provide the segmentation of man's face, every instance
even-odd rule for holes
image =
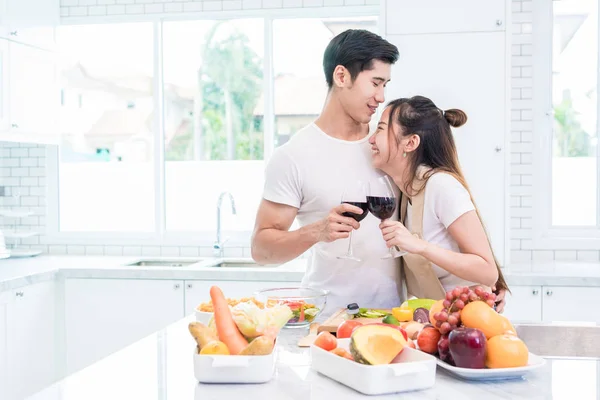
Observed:
[[[346,112],[352,118],[358,123],[368,124],[375,113],[379,105],[385,101],[384,92],[385,85],[390,81],[391,71],[391,65],[375,59],[370,70],[365,70],[359,73],[354,82],[350,82],[343,89],[340,94],[340,100]]]

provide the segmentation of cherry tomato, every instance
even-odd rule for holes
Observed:
[[[364,325],[361,322],[357,321],[349,320],[345,320],[338,326],[336,335],[338,339],[346,338],[350,338],[353,331],[356,327]]]
[[[352,357],[351,353],[344,349],[339,347],[329,351],[332,353],[337,355],[348,359],[354,361],[353,357]]]
[[[314,345],[323,349],[327,351],[331,351],[337,347],[337,341],[336,337],[329,332],[324,331],[319,334],[315,340]]]

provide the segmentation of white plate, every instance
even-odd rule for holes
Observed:
[[[434,357],[426,353],[406,347],[402,351],[391,364],[371,366],[361,364],[326,351],[312,344],[311,349],[311,365],[312,369],[361,393],[369,395],[376,395],[421,390],[432,387],[435,382],[436,363]],[[348,350],[350,339],[337,339],[338,347]]]
[[[452,366],[436,358],[437,364],[452,374],[461,378],[469,380],[501,380],[522,378],[524,376],[528,373],[545,365],[546,361],[545,359],[532,353],[529,353],[528,365],[523,367],[487,369],[479,369],[463,368]]]

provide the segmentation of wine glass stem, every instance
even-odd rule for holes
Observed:
[[[347,256],[351,257],[353,256],[352,245],[353,229],[351,232],[350,230],[349,241],[349,245],[348,247]]]

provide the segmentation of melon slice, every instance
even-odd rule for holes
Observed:
[[[351,335],[350,348],[351,354],[357,362],[368,365],[375,365],[388,364],[407,346],[407,342],[400,331],[389,326],[375,325],[369,324],[356,328]]]

